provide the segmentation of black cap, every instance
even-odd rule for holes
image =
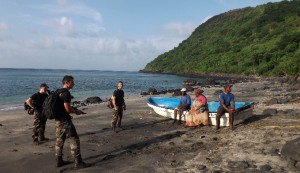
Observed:
[[[49,88],[46,83],[43,83],[39,86],[42,87]]]

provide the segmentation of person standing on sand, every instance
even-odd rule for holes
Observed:
[[[76,110],[70,106],[71,100],[71,95],[69,91],[75,85],[73,76],[64,76],[63,81],[62,79],[63,88],[58,90],[57,93],[59,93],[59,115],[56,115],[55,118],[56,136],[55,153],[57,164],[56,162],[56,167],[60,167],[66,164],[62,157],[63,157],[63,149],[66,138],[69,138],[69,140],[71,151],[72,156],[75,158],[75,169],[87,167],[86,163],[83,162],[82,159],[80,151],[80,141],[75,127],[71,119],[73,118],[68,114],[73,113],[77,115],[83,114],[84,113],[80,110]]]
[[[182,88],[181,91],[182,97],[181,95],[180,103],[176,109],[174,111],[174,120],[172,124],[175,124],[177,117],[177,111],[179,115],[179,119],[178,124],[181,124],[181,118],[183,111],[186,111],[190,109],[191,99],[189,95],[188,96],[186,88]]]
[[[121,124],[123,113],[123,109],[124,111],[126,110],[126,106],[124,98],[123,83],[122,81],[119,81],[117,86],[117,90],[116,90],[113,92],[112,101],[114,108],[113,116],[111,124],[113,130],[116,132],[116,127],[120,128],[122,131]]]
[[[220,104],[217,111],[216,120],[216,129],[217,131],[220,127],[220,120],[221,116],[227,112],[229,113],[229,121],[230,129],[233,130],[234,130],[233,121],[234,123],[235,102],[234,97],[234,96],[231,92],[231,85],[225,85],[224,88],[224,92],[222,92],[219,96],[219,102]]]
[[[33,133],[32,135],[33,141],[35,145],[39,145],[40,143],[40,141],[45,141],[50,140],[44,136],[45,132],[46,123],[47,119],[42,113],[43,109],[43,104],[48,95],[47,94],[46,92],[48,87],[45,83],[42,83],[40,86],[39,91],[31,96],[30,98],[26,100],[26,102],[34,111]]]

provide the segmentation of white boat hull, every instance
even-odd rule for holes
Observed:
[[[251,117],[252,115],[253,110],[253,106],[251,104],[251,107],[244,110],[238,112],[234,114],[234,125],[239,124],[243,122],[247,119]],[[154,111],[158,114],[165,117],[169,118],[174,119],[174,109],[163,108],[147,103],[149,107],[153,108]],[[227,113],[220,118],[220,126],[229,126],[229,114]],[[216,112],[211,112],[213,113],[209,113],[209,124],[215,126],[216,124]],[[182,116],[182,120],[185,121],[186,119],[186,115],[189,113],[186,111],[184,111]],[[179,117],[176,118],[179,119]]]

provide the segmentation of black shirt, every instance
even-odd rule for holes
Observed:
[[[57,118],[55,119],[60,120],[70,120],[71,118],[71,117],[67,111],[66,110],[64,106],[64,103],[69,103],[70,105],[71,101],[71,95],[69,91],[67,89],[63,88],[57,91],[59,94],[59,114]]]
[[[39,92],[34,94],[30,97],[33,101],[33,104],[35,109],[38,111],[42,111],[43,109],[43,104],[48,95],[46,93],[42,94]]]
[[[115,98],[116,107],[117,106],[123,106],[124,102],[124,92],[125,91],[121,90],[118,89],[114,91],[113,95]]]

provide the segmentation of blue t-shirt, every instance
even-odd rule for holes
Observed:
[[[180,103],[183,105],[188,104],[190,107],[191,101],[191,99],[189,95],[183,95],[182,97],[181,95]]]
[[[225,94],[224,92],[220,94],[219,97],[219,102],[220,106],[218,107],[222,107],[222,106],[221,102],[224,101],[225,106],[229,107],[233,106],[231,104],[231,102],[235,102],[234,97],[235,96],[231,93],[226,94],[226,92]]]

